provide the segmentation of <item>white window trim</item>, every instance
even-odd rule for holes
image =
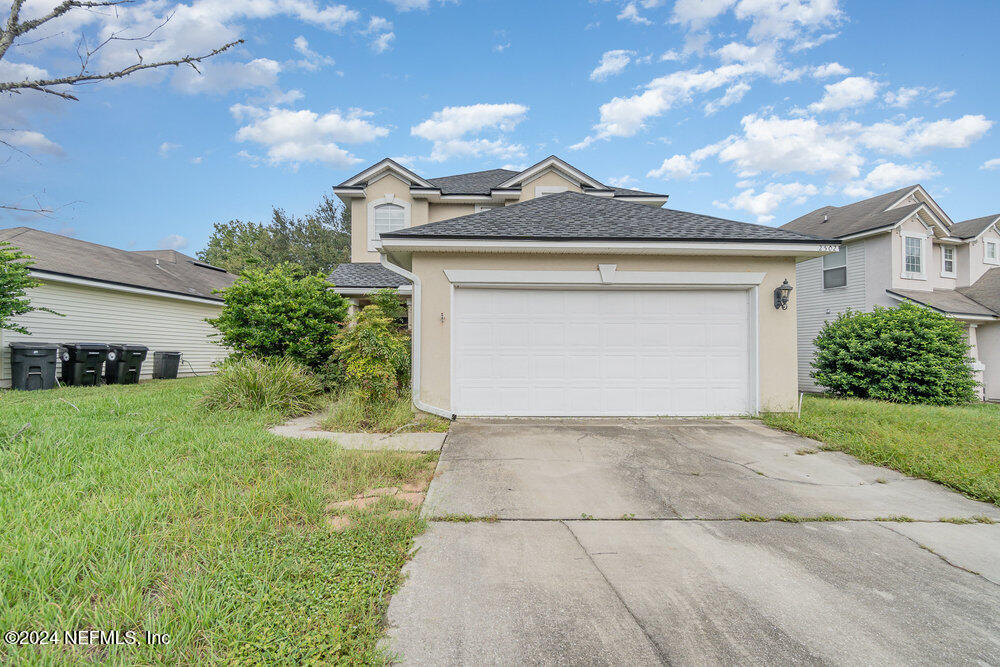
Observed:
[[[540,196],[568,191],[568,186],[550,185],[534,186],[534,197],[538,197]]]
[[[927,236],[922,234],[910,233],[904,232],[900,234],[901,238],[901,272],[900,277],[904,279],[927,280],[926,275],[927,261],[926,244]],[[921,273],[906,272],[906,238],[915,238],[920,241],[921,253]]]
[[[381,240],[376,236],[374,214],[376,207],[385,204],[393,204],[403,208],[404,229],[411,227],[411,214],[410,203],[404,200],[397,199],[393,193],[386,193],[382,198],[367,202],[367,208],[368,250],[372,252],[378,251],[381,246]]]
[[[946,245],[941,245],[941,277],[950,278],[957,278],[957,251],[954,246]],[[950,272],[946,271],[945,266],[946,259],[945,256],[945,252],[947,249],[951,249],[953,254],[951,262],[952,261],[953,270]]]
[[[994,265],[1000,265],[1000,241],[986,239],[984,242],[983,260],[985,264]],[[987,250],[990,245],[996,248],[994,254],[994,259],[989,259]]]
[[[836,267],[827,267],[825,264],[825,258],[838,253],[832,253],[829,255],[824,255],[821,259],[820,270],[821,268],[821,286],[824,291],[835,290],[846,290],[849,284],[849,277],[847,269],[849,262],[847,246],[842,244],[837,252],[844,251],[844,265]],[[828,270],[835,270],[843,268],[845,272],[845,281],[844,285],[833,287],[826,287],[825,275]]]

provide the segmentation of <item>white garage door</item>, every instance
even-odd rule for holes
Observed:
[[[452,408],[459,415],[498,416],[734,415],[752,412],[750,355],[749,291],[696,290],[628,291],[457,288],[454,297],[452,392]]]

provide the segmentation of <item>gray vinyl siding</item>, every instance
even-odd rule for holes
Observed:
[[[843,287],[824,290],[822,274],[823,257],[806,260],[796,265],[796,299],[798,334],[798,380],[800,392],[823,391],[810,377],[811,363],[814,357],[813,341],[826,321],[835,317],[849,308],[863,310],[866,306],[866,268],[865,263],[866,251],[864,241],[847,245],[847,284]]]
[[[10,387],[10,352],[8,344],[17,341],[32,341],[58,343],[77,342],[129,343],[147,345],[150,349],[142,370],[142,379],[151,378],[153,354],[155,350],[171,350],[183,352],[179,375],[206,374],[214,371],[213,363],[225,358],[227,351],[208,337],[216,331],[203,319],[218,316],[221,309],[219,305],[60,283],[44,283],[29,291],[33,306],[49,308],[65,316],[60,317],[37,310],[16,320],[32,332],[31,337],[5,329],[0,336],[0,387]]]

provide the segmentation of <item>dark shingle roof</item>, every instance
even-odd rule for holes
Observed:
[[[987,270],[972,286],[961,288],[958,291],[977,302],[991,309],[998,314],[1000,314],[1000,267]]]
[[[829,239],[834,239],[894,224],[917,208],[916,204],[886,211],[886,209],[918,185],[912,185],[904,188],[840,207],[828,206],[815,210],[781,226],[784,229]]]
[[[949,231],[952,236],[964,239],[976,237],[985,230],[1000,217],[1000,213],[964,221],[952,225]]]
[[[501,183],[515,176],[518,172],[505,169],[493,169],[488,170],[427,179],[431,183],[442,190],[442,194],[489,194],[491,189],[497,187]]]
[[[683,240],[804,242],[818,239],[785,230],[669,209],[655,208],[641,204],[571,192],[565,192],[539,197],[520,203],[385,234],[381,238],[477,238],[543,240],[548,239],[571,240]]]
[[[338,265],[327,279],[337,287],[348,288],[397,288],[403,285],[407,285],[411,282],[378,263],[370,263],[343,263]]]
[[[0,240],[8,241],[33,257],[32,269],[115,284],[138,287],[172,293],[221,300],[221,296],[212,292],[229,286],[236,280],[236,276],[197,261],[193,258],[173,250],[153,251],[127,251],[26,227],[17,227],[0,230]]]
[[[946,313],[957,315],[979,315],[983,316],[996,315],[994,311],[960,292],[955,290],[947,289],[936,289],[928,291],[916,290],[891,289],[886,291]]]

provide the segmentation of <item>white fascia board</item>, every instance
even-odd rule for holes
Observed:
[[[947,223],[945,227],[955,224],[951,219],[928,193],[919,185],[909,191],[884,210],[890,210],[901,202],[912,195],[916,192],[920,192],[928,201],[920,203],[925,206],[929,201],[930,208],[940,216]]]
[[[362,296],[384,289],[395,289],[400,295],[408,295],[412,293],[412,288],[409,284],[397,287],[371,287],[367,288],[357,287],[353,287],[343,288],[334,286],[334,291],[339,294],[350,296]]]
[[[122,285],[102,281],[50,273],[38,270],[30,270],[29,274],[40,281],[76,285],[118,292],[136,294],[205,304],[223,307],[223,302],[219,300],[145,288]]]
[[[997,217],[992,223],[982,230],[979,234],[964,241],[967,242],[977,241],[989,231],[999,224],[1000,224],[1000,217]],[[998,231],[1000,231],[1000,227],[998,227]]]
[[[658,197],[634,195],[614,195],[613,199],[637,203],[656,203],[661,206],[667,203],[669,197],[665,196]]]
[[[362,182],[366,182],[369,178],[383,170],[390,170],[398,174],[403,175],[406,179],[419,184],[425,187],[436,187],[415,173],[399,164],[389,158],[385,158],[341,185],[348,186],[355,185]]]
[[[359,198],[365,199],[366,195],[363,189],[351,187],[349,188],[338,188],[333,188],[333,193],[342,199]]]
[[[826,244],[809,242],[797,243],[667,241],[567,241],[503,240],[410,238],[390,238],[382,237],[382,246],[386,251],[497,252],[532,252],[610,254],[673,254],[726,255],[821,256],[839,250],[839,242]]]
[[[501,287],[594,286],[613,287],[661,287],[676,286],[699,287],[730,287],[747,288],[761,284],[767,274],[758,272],[737,272],[617,271],[615,265],[600,265],[597,270],[583,271],[466,270],[446,269],[444,272],[450,283],[458,286]]]
[[[500,184],[497,188],[506,188],[526,181],[542,171],[549,168],[554,167],[563,171],[591,187],[600,188],[605,187],[596,180],[575,168],[556,156],[551,156],[532,166]]]

